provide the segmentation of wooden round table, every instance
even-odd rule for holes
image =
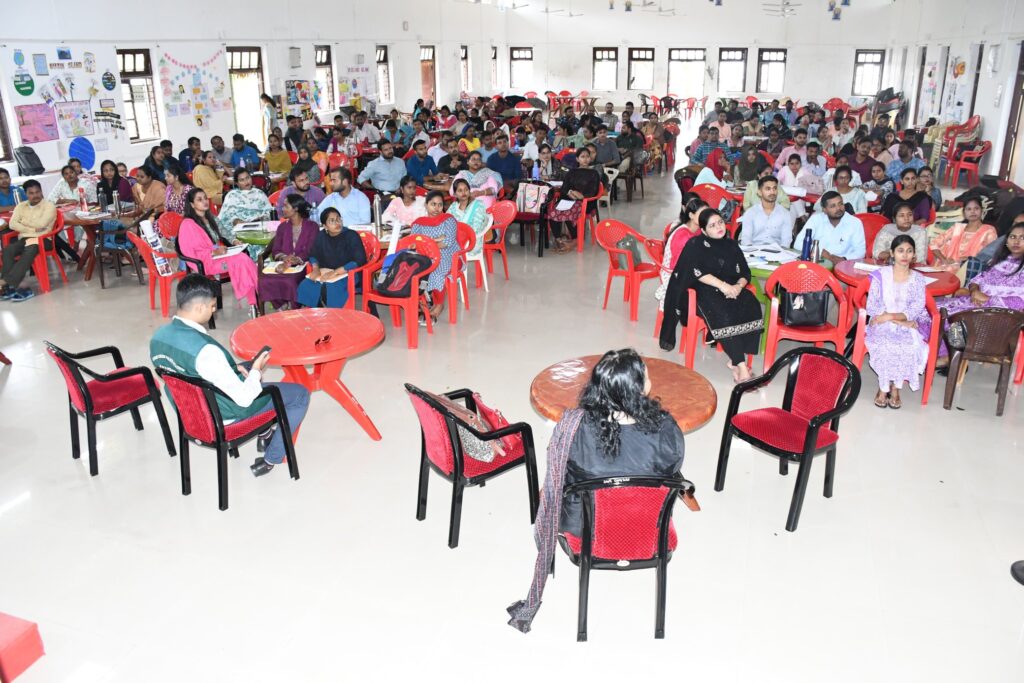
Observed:
[[[303,384],[310,392],[321,389],[341,404],[373,440],[381,440],[381,435],[370,418],[351,392],[340,380],[340,374],[349,358],[371,349],[384,339],[384,326],[378,318],[360,311],[330,308],[304,308],[273,313],[247,321],[238,327],[231,336],[231,346],[234,353],[244,359],[250,359],[265,345],[271,346],[269,364],[283,367],[287,381]],[[313,366],[312,372],[306,371],[306,366]],[[325,336],[330,338],[318,344]]]
[[[836,265],[833,271],[838,280],[852,287],[856,287],[863,283],[870,275],[871,271],[858,269],[854,266],[858,263],[865,263],[875,265],[882,265],[873,259],[847,259]],[[946,296],[952,294],[961,287],[961,283],[955,274],[947,271],[939,271],[935,272],[921,272],[926,278],[930,278],[935,281],[928,283],[926,291],[934,297]],[[928,267],[923,265],[917,267]]]
[[[657,358],[644,357],[652,384],[651,395],[659,399],[664,408],[672,415],[683,432],[693,431],[707,423],[714,414],[717,406],[717,395],[711,384],[702,375],[677,363]],[[530,392],[531,404],[542,417],[558,422],[565,410],[577,407],[579,394],[589,380],[592,370],[602,356],[593,355],[563,361],[550,366],[539,373],[532,382]]]

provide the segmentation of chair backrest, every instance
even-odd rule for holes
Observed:
[[[160,270],[155,261],[154,249],[140,236],[132,231],[126,231],[126,236],[130,242],[134,245],[145,261],[150,277],[162,278],[167,276],[161,274]]]
[[[287,151],[290,160],[293,165],[298,161],[298,155],[296,152],[292,151]]]
[[[1018,342],[1020,332],[1024,327],[1024,312],[1003,308],[985,308],[959,312],[948,317],[950,322],[960,321],[966,326],[967,346],[964,351],[965,357],[983,360],[1012,362]]]
[[[821,291],[829,288],[840,302],[845,304],[845,298],[841,285],[834,275],[825,268],[817,264],[803,261],[795,261],[783,265],[776,269],[769,278],[765,287],[765,292],[770,296],[774,296],[776,287],[781,286],[791,293],[804,293]]]
[[[277,203],[283,191],[284,190],[277,190],[269,195],[268,200],[271,205],[276,208]]]
[[[379,258],[381,249],[379,240],[373,232],[364,230],[357,231],[362,242],[368,265],[372,264]]]
[[[47,341],[45,343],[47,352],[53,359],[58,366],[64,378],[71,403],[79,411],[83,413],[88,412],[86,382],[82,375],[79,364],[68,356],[68,352]]]
[[[682,487],[682,480],[674,478],[624,476],[581,481],[566,488],[565,495],[579,495],[583,502],[583,533],[581,554],[612,561],[642,561],[668,554],[670,545],[670,521],[676,495]]]
[[[175,212],[167,211],[160,215],[156,222],[157,229],[163,237],[174,240],[177,236],[184,218],[181,214]]]
[[[884,215],[869,213],[861,213],[854,216],[861,221],[864,231],[866,249],[869,256],[871,255],[874,242],[877,236],[885,225],[890,222]]]
[[[625,254],[628,270],[634,270],[638,264],[634,262],[633,256],[631,252],[618,246],[618,242],[628,235],[632,235],[640,246],[644,244],[645,238],[632,228],[624,223],[614,219],[606,219],[599,221],[596,230],[596,239],[599,245],[607,251],[612,267],[618,269],[620,261],[618,257]]]
[[[474,231],[468,224],[461,222],[457,222],[457,241],[460,247],[453,255],[452,260],[451,275],[457,275],[463,268],[466,262],[466,255],[475,247],[476,241],[476,236]]]
[[[974,148],[963,151],[960,155],[960,162],[972,161],[975,164],[987,153],[991,150],[992,144],[990,141],[982,141],[981,144]]]
[[[789,376],[782,408],[807,420],[830,411],[849,398],[852,391],[854,400],[860,388],[860,373],[852,363],[841,355],[825,348],[801,347],[784,354],[776,363],[789,365]]]
[[[496,231],[502,236],[507,228],[516,218],[517,210],[515,202],[508,200],[503,200],[494,203],[487,211],[492,216],[494,221],[492,227]]]
[[[180,419],[186,435],[204,442],[209,443],[217,441],[218,430],[214,420],[221,421],[220,412],[208,383],[204,380],[173,372],[163,368],[157,368],[156,373],[164,382]]]
[[[407,384],[406,389],[420,424],[426,457],[439,469],[446,474],[451,474],[455,467],[455,449],[452,436],[449,430],[445,415],[418,389],[412,385]]]
[[[414,234],[416,235],[409,235],[400,239],[397,246],[397,250],[408,249],[413,249],[418,253],[426,256],[431,259],[431,265],[426,269],[413,277],[411,283],[411,292],[415,295],[418,291],[420,280],[426,277],[438,267],[440,260],[440,251],[434,239],[424,235]]]
[[[719,210],[723,201],[734,200],[734,198],[723,188],[712,183],[704,183],[694,186],[691,190],[703,199],[713,209]]]

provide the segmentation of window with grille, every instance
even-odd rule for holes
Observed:
[[[740,49],[730,48],[722,48],[719,55],[719,67],[718,88],[719,92],[743,92],[745,88],[745,83],[747,52],[745,48]]]
[[[321,91],[320,105],[320,112],[335,109],[335,94],[331,47],[327,45],[316,45],[314,49],[315,54],[316,80]]]
[[[228,55],[228,63],[230,71],[250,71],[262,69],[261,60],[261,50],[257,47],[227,47]]]
[[[650,48],[630,48],[628,55],[628,89],[649,91],[654,89],[654,58],[655,50]]]
[[[380,44],[376,47],[376,82],[378,98],[381,103],[393,103],[392,88],[388,47]]]
[[[704,92],[704,76],[706,61],[706,53],[704,49],[670,49],[668,67],[668,92],[680,97],[702,97]]]
[[[510,50],[510,88],[528,88],[532,80],[533,72],[533,49],[526,47],[512,47]]]
[[[787,56],[787,49],[760,49],[758,55],[758,71],[757,92],[781,93],[783,89]]]
[[[463,44],[460,48],[460,64],[461,86],[461,90],[468,93],[471,89],[471,72],[469,52],[469,47]]]
[[[495,46],[491,46],[491,88],[494,89],[498,87],[498,48]]]
[[[617,48],[593,48],[593,68],[592,89],[600,91],[612,91],[617,89],[617,80],[618,52]]]
[[[855,57],[854,76],[852,90],[852,95],[870,97],[876,96],[880,89],[882,78],[885,50],[856,50]]]
[[[434,61],[434,46],[420,46],[420,61]]]
[[[117,50],[117,59],[121,82],[121,89],[125,112],[124,125],[131,141],[141,141],[157,139],[161,136],[149,50],[145,49],[132,49],[130,50]]]

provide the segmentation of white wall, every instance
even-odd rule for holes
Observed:
[[[1014,0],[978,0],[969,4],[958,0],[858,0],[845,9],[841,22],[832,21],[822,2],[806,0],[795,16],[784,19],[766,16],[756,0],[726,0],[722,7],[702,0],[661,0],[664,8],[676,7],[676,17],[641,11],[641,0],[635,0],[633,13],[625,13],[622,0],[610,11],[606,0],[532,0],[520,11],[454,0],[376,0],[370,5],[354,2],[320,4],[313,15],[297,0],[249,0],[241,13],[236,4],[182,0],[157,22],[149,14],[118,11],[120,4],[106,0],[83,5],[57,0],[5,6],[2,41],[8,50],[21,45],[28,56],[41,45],[52,53],[59,41],[80,52],[88,44],[109,55],[117,47],[147,47],[155,57],[164,51],[200,59],[227,45],[258,45],[264,52],[266,87],[274,94],[281,94],[286,78],[313,79],[313,44],[331,44],[336,80],[361,58],[373,77],[375,44],[389,45],[396,106],[406,112],[420,95],[419,45],[436,46],[438,102],[451,102],[460,90],[459,45],[470,46],[473,94],[490,94],[490,47],[498,46],[500,90],[509,88],[509,45],[534,47],[534,83],[516,90],[592,90],[592,47],[619,47],[619,91],[594,95],[621,103],[639,93],[626,90],[628,46],[655,48],[655,93],[666,92],[668,48],[706,48],[713,77],[706,77],[704,95],[716,96],[719,47],[747,47],[748,51],[746,95],[755,93],[757,48],[787,48],[788,56],[784,93],[802,101],[851,96],[855,49],[886,48],[885,84],[901,86],[910,98],[917,96],[917,47],[927,45],[931,62],[946,45],[952,55],[968,56],[967,97],[973,80],[972,45],[981,42],[1002,46],[1000,67],[994,75],[983,69],[975,112],[984,118],[983,136],[995,144],[987,165],[998,169],[1020,40],[1024,35],[1024,12]],[[161,119],[161,132],[179,147],[194,133],[207,144],[211,134],[230,135],[234,116],[226,112],[212,118],[210,131],[200,131],[186,118]],[[0,87],[13,144],[20,144],[12,107],[29,102],[12,90],[13,63],[6,52],[0,53]],[[134,145],[112,140],[109,154],[138,164],[151,144]],[[57,144],[42,147],[43,162],[51,169],[62,164]],[[302,68],[288,67],[288,47],[302,48]],[[921,121],[935,109],[930,105],[921,110]],[[909,47],[906,67],[902,63],[902,48]],[[112,33],[132,40],[110,40]],[[562,14],[543,14],[545,6]],[[116,27],[108,24],[115,11]]]

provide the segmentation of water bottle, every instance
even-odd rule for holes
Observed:
[[[813,240],[811,254],[811,260],[816,263],[820,262],[820,255],[819,240]]]
[[[88,204],[86,198],[85,189],[82,187],[78,187],[79,202],[80,210],[83,212],[88,212]]]
[[[541,175],[540,172],[540,167],[539,162],[534,164],[532,171],[532,179],[539,180]]]
[[[381,223],[380,219],[381,213],[381,201],[379,192],[374,194],[372,209],[374,224],[378,238],[380,237],[380,229]]]
[[[121,213],[121,207],[120,202],[119,195],[116,190],[113,194],[113,213],[114,217],[119,217]]]
[[[806,261],[810,259],[813,239],[813,231],[809,229],[805,233],[805,237],[802,246],[801,255],[800,259]]]

